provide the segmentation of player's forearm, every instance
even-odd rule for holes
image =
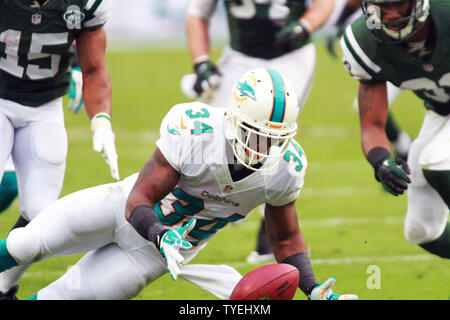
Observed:
[[[83,96],[86,112],[91,120],[97,113],[106,113],[111,115],[112,97],[112,85],[107,67],[106,65],[95,68],[91,68],[90,70],[83,70]]]
[[[381,147],[389,151],[391,150],[391,146],[386,134],[385,130],[388,113],[386,83],[369,84],[365,83],[360,83],[358,98],[359,109],[361,130],[361,141],[364,154],[367,158],[368,153],[375,147]]]
[[[135,184],[132,189],[127,200],[126,209],[126,218],[129,219],[132,212],[136,207],[144,205],[152,207],[159,201],[168,195],[176,186],[180,177],[180,173],[173,169],[164,156],[161,151],[157,148],[150,158],[145,164],[141,170]]]
[[[305,22],[312,29],[308,31],[313,32],[320,28],[327,21],[333,10],[335,4],[335,0],[314,0],[311,6],[299,20]]]
[[[281,239],[271,240],[271,243],[273,248],[274,256],[279,263],[288,257],[298,253],[307,252],[306,242],[301,233],[299,229],[298,231],[292,234],[285,238]]]
[[[96,114],[104,112],[110,115],[111,111],[112,90],[109,72],[106,64],[105,57],[107,39],[104,28],[100,28],[95,30],[81,33],[76,40],[78,54],[83,75],[83,96],[86,112],[91,120]]]
[[[193,15],[188,15],[186,24],[187,32],[188,45],[191,56],[194,63],[198,63],[203,61],[198,61],[204,57],[210,57],[210,50],[209,27],[209,21],[201,17]]]

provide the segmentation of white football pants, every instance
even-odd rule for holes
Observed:
[[[217,66],[222,74],[222,77],[219,88],[214,91],[212,99],[209,104],[216,107],[225,108],[229,100],[234,83],[239,79],[241,75],[251,69],[262,67],[275,69],[285,75],[293,84],[301,101],[301,105],[304,106],[310,92],[314,76],[316,60],[316,49],[314,44],[309,44],[301,48],[274,59],[267,60],[248,56],[234,50],[227,46],[224,50],[221,57],[218,62]]]
[[[13,168],[7,162],[11,155],[14,162],[17,176],[19,199],[21,215],[27,220],[31,220],[42,210],[58,198],[63,184],[67,151],[67,135],[65,130],[62,97],[36,108],[24,106],[8,100],[0,99],[0,182],[4,171]],[[4,292],[16,284],[28,266],[20,266],[7,271],[0,275],[0,291]]]
[[[17,175],[21,215],[28,220],[31,220],[43,209],[58,198],[63,184],[67,151],[67,136],[64,124],[62,97],[37,108],[27,107],[8,100],[0,99],[0,134],[1,138],[0,149],[0,182],[3,175],[6,163],[11,154],[14,163]]]
[[[435,170],[450,170],[450,116],[441,116],[432,111],[428,110],[418,136],[411,146],[408,158],[408,164],[411,170],[411,183],[408,189],[408,201],[407,214],[405,220],[404,231],[406,239],[412,243],[419,244],[430,242],[437,239],[442,233],[447,223],[449,211],[447,206],[436,190],[429,185],[423,174],[422,169]]]
[[[153,244],[140,236],[125,218],[125,206],[128,195],[123,186],[123,182],[119,182],[95,187],[76,192],[60,199],[45,209],[25,227],[12,230],[7,239],[7,249],[18,263],[28,263],[54,256],[83,253],[89,251],[80,261],[58,280],[38,292],[38,299],[132,299],[147,285],[167,272],[165,260]],[[242,276],[233,268],[226,266],[191,265],[183,267],[181,277],[193,283],[223,299],[228,299],[233,289]],[[181,251],[187,264],[202,247],[194,247],[190,249]]]
[[[4,166],[4,170],[2,171],[7,172],[14,172],[15,170],[14,165],[12,161],[12,159],[13,158],[9,157]]]

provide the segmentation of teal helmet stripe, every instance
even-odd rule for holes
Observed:
[[[286,104],[285,89],[283,80],[279,72],[271,68],[267,68],[272,80],[274,93],[273,94],[274,98],[272,112],[270,117],[270,121],[275,122],[282,123],[284,119]]]

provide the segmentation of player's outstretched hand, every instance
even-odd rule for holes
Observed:
[[[77,113],[84,107],[84,103],[82,95],[82,84],[83,84],[81,68],[79,67],[73,67],[72,72],[72,76],[71,83],[69,89],[68,98],[69,96],[68,110]]]
[[[411,181],[408,176],[410,174],[410,170],[407,164],[403,159],[399,158],[393,159],[391,156],[382,162],[376,170],[375,175],[377,179],[383,186],[388,192],[395,196],[401,195],[407,189],[408,185]]]
[[[276,48],[280,49],[291,50],[299,48],[305,44],[308,40],[310,36],[310,33],[305,26],[298,21],[294,21],[285,27],[280,30],[275,36],[275,44]]]
[[[110,166],[111,175],[114,180],[119,181],[120,179],[118,165],[118,157],[115,146],[115,137],[112,131],[111,122],[110,116],[106,113],[99,113],[92,118],[91,123],[91,129],[93,133],[93,149],[98,152],[101,152],[103,157],[108,165]]]
[[[310,296],[310,300],[358,300],[357,296],[353,294],[344,294],[340,295],[333,292],[331,288],[335,284],[336,280],[336,278],[332,276],[327,280],[313,289]]]
[[[181,271],[180,270],[180,266],[184,260],[183,256],[180,254],[179,250],[188,249],[192,247],[192,244],[185,240],[186,235],[194,228],[196,222],[196,218],[192,218],[186,225],[178,229],[170,230],[166,231],[163,235],[159,241],[159,250],[166,260],[167,264],[167,269],[173,280],[176,280]]]
[[[193,88],[196,93],[198,97],[202,96],[205,91],[214,90],[219,86],[221,78],[221,74],[217,67],[209,60],[194,64],[194,69],[196,77],[195,84],[194,82]]]

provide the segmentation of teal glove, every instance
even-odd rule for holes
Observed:
[[[344,294],[342,295],[336,294],[332,291],[331,287],[335,284],[336,280],[336,278],[332,276],[328,280],[317,286],[313,289],[310,295],[310,300],[358,300],[357,296],[353,294]]]
[[[166,231],[161,238],[159,242],[159,248],[161,253],[166,260],[167,264],[167,269],[173,280],[176,280],[181,271],[179,266],[181,265],[184,260],[183,256],[179,252],[180,248],[182,250],[191,248],[192,244],[184,240],[186,236],[194,227],[196,222],[196,218],[192,218],[186,225],[178,229],[170,230]]]
[[[68,95],[69,99],[68,110],[77,113],[84,107],[84,103],[82,95],[82,73],[80,67],[73,67],[72,72],[72,77]]]

